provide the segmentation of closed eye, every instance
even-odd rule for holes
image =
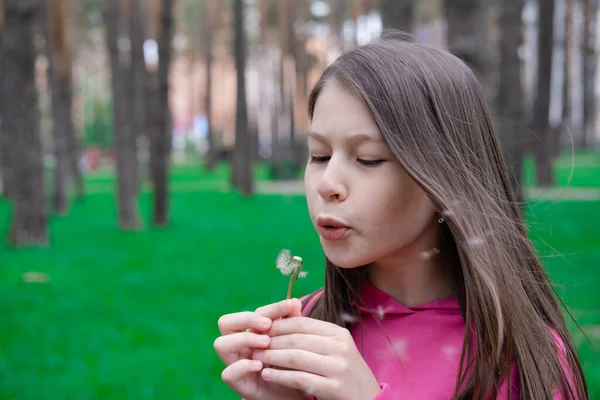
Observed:
[[[330,160],[331,157],[329,156],[312,156],[311,154],[310,159],[310,163],[324,163]]]
[[[385,162],[385,160],[368,160],[358,159],[357,161],[361,164],[367,167],[375,167],[379,166]]]

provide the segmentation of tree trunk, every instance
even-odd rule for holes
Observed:
[[[162,8],[160,33],[158,42],[159,50],[158,85],[158,99],[159,109],[157,115],[157,126],[156,135],[151,142],[151,159],[152,181],[154,186],[153,211],[153,225],[158,226],[165,226],[168,222],[168,169],[172,143],[171,118],[169,100],[169,76],[172,52],[171,46],[174,26],[173,7],[174,0],[162,0]]]
[[[539,0],[538,56],[537,93],[534,105],[534,119],[533,124],[535,134],[540,138],[534,145],[533,151],[535,155],[537,167],[536,172],[538,185],[551,185],[553,182],[550,147],[551,139],[549,120],[550,90],[551,85],[552,55],[554,32],[553,24],[554,16],[554,0]]]
[[[596,26],[598,6],[598,0],[584,0],[584,26],[582,52],[583,58],[582,62],[583,90],[583,122],[582,137],[580,147],[586,149],[589,145],[589,135],[596,132],[596,101],[594,92],[596,76],[596,36],[595,32]]]
[[[2,98],[11,101],[3,101],[0,117],[2,121],[2,136],[11,142],[11,146],[5,154],[10,155],[6,161],[10,164],[11,173],[9,187],[13,210],[8,239],[9,244],[17,246],[29,245],[44,246],[48,244],[48,232],[45,205],[42,154],[39,126],[38,98],[35,83],[35,67],[36,53],[34,43],[34,23],[40,20],[37,16],[41,9],[41,1],[4,0],[5,20],[3,39]]]
[[[413,18],[414,12],[414,0],[380,0],[380,12],[382,21],[383,29],[393,29],[400,30],[407,33],[412,34],[414,30],[414,22]]]
[[[525,0],[505,0],[502,4],[499,25],[501,30],[500,37],[500,78],[499,87],[496,99],[496,110],[499,117],[497,121],[498,133],[503,146],[503,150],[508,166],[512,187],[519,201],[523,202],[522,177],[524,147],[523,137],[528,133],[522,126],[524,118],[523,92],[521,74],[521,61],[518,54],[518,50],[522,43],[522,12]]]
[[[135,169],[137,168],[136,155],[136,141],[129,122],[129,105],[127,101],[126,87],[127,83],[125,68],[121,65],[120,52],[118,47],[119,31],[119,0],[104,0],[104,21],[106,33],[106,40],[110,61],[113,102],[114,140],[116,148],[118,212],[118,218],[121,229],[128,230],[136,230],[139,226],[136,190],[137,185]]]
[[[573,1],[574,0],[566,0],[565,8],[563,40],[564,40],[563,46],[564,50],[563,70],[562,103],[561,117],[562,121],[562,129],[556,131],[552,141],[551,154],[556,155],[560,150],[560,142],[561,134],[568,136],[572,135],[570,119],[571,117],[571,97],[570,93],[571,87],[571,58],[572,36]]]
[[[72,57],[66,21],[66,8],[63,0],[50,0],[49,5],[50,18],[49,23],[49,35],[50,42],[48,47],[49,59],[49,70],[51,90],[52,105],[54,154],[55,160],[53,198],[53,210],[56,214],[63,215],[68,212],[69,166],[69,135],[73,130],[72,101]]]
[[[248,121],[245,82],[246,52],[246,37],[244,25],[244,7],[243,0],[234,0],[234,20],[233,18],[235,36],[234,45],[235,60],[237,75],[236,116],[236,138],[233,161],[233,181],[243,195],[251,195],[253,192],[253,169],[251,153],[251,148],[248,131]]]
[[[141,0],[130,0],[129,25],[129,34],[131,45],[131,57],[130,61],[132,118],[131,117],[132,135],[132,140],[135,140],[136,158],[136,166],[137,164],[137,147],[138,140],[144,138],[147,134],[145,130],[146,125],[145,112],[146,68],[144,56],[145,26],[145,8]],[[139,187],[142,181],[139,173],[142,168],[136,167],[132,173],[135,179],[136,185],[135,192],[139,193]]]
[[[488,31],[486,22],[487,18],[487,0],[445,0],[444,4],[447,23],[447,38],[449,51],[460,58],[472,68],[478,75],[482,83],[488,92],[490,91],[489,72],[489,59],[487,35]]]
[[[0,127],[0,174],[1,178],[0,185],[0,194],[6,198],[8,198],[8,180],[10,168],[8,164],[8,154],[5,155],[8,151],[9,144],[4,135]],[[0,80],[1,82],[3,71],[3,55],[4,51],[2,45],[5,18],[4,17],[4,0],[0,0]],[[2,100],[0,97],[0,109],[2,106]]]
[[[206,165],[209,170],[213,170],[217,162],[217,152],[212,123],[212,76],[213,54],[213,25],[212,20],[215,15],[214,11],[215,7],[214,0],[204,0],[204,25],[205,29],[204,36],[204,44],[206,72],[206,83],[204,100],[207,125],[207,141],[208,145],[207,156],[207,161]]]

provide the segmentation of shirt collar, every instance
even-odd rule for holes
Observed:
[[[419,311],[428,310],[460,310],[460,306],[456,297],[450,297],[432,301],[411,307],[406,306],[388,294],[375,287],[370,282],[365,281],[361,288],[361,299],[363,304],[359,305],[359,310],[364,313],[379,315],[400,314],[413,314]]]

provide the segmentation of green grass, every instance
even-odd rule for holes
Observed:
[[[256,307],[285,297],[288,282],[273,266],[279,249],[288,248],[304,257],[308,278],[297,282],[294,291],[299,296],[321,286],[323,276],[323,255],[311,226],[303,197],[258,195],[248,200],[228,191],[202,190],[184,190],[185,182],[220,181],[197,170],[176,169],[173,174],[172,223],[168,228],[126,233],[117,231],[113,194],[99,190],[81,203],[76,203],[67,217],[50,219],[52,248],[15,250],[0,246],[0,398],[29,400],[62,399],[235,399],[234,394],[220,381],[221,363],[211,346],[218,333],[216,321],[222,314]],[[599,279],[596,269],[600,262],[600,233],[596,222],[600,216],[600,202],[562,203],[536,203],[529,211],[532,234],[543,256],[556,255],[551,246],[564,256],[543,258],[566,303],[596,346],[600,347]],[[598,356],[579,334],[575,334],[593,398],[600,397],[600,367]],[[53,278],[49,283],[24,283],[21,276],[28,271],[46,272]],[[5,237],[9,206],[0,200],[0,236]],[[87,184],[114,186],[107,174],[89,176]],[[139,201],[145,218],[150,214],[150,197],[146,192]]]
[[[600,153],[596,152],[581,152],[572,153],[564,153],[555,159],[553,165],[553,170],[555,186],[566,187],[596,188],[600,186]],[[523,180],[525,186],[534,186],[536,181],[535,175],[536,167],[532,155],[525,157],[523,171],[524,169]]]

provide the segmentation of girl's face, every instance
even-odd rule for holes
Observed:
[[[313,224],[319,233],[321,243],[326,255],[335,265],[345,268],[351,268],[374,263],[387,264],[386,260],[396,263],[407,257],[417,255],[435,245],[436,233],[439,228],[435,216],[435,207],[423,190],[412,180],[387,146],[367,108],[360,100],[334,81],[329,81],[318,96],[308,139],[310,157],[305,174],[305,186],[309,211]]]

